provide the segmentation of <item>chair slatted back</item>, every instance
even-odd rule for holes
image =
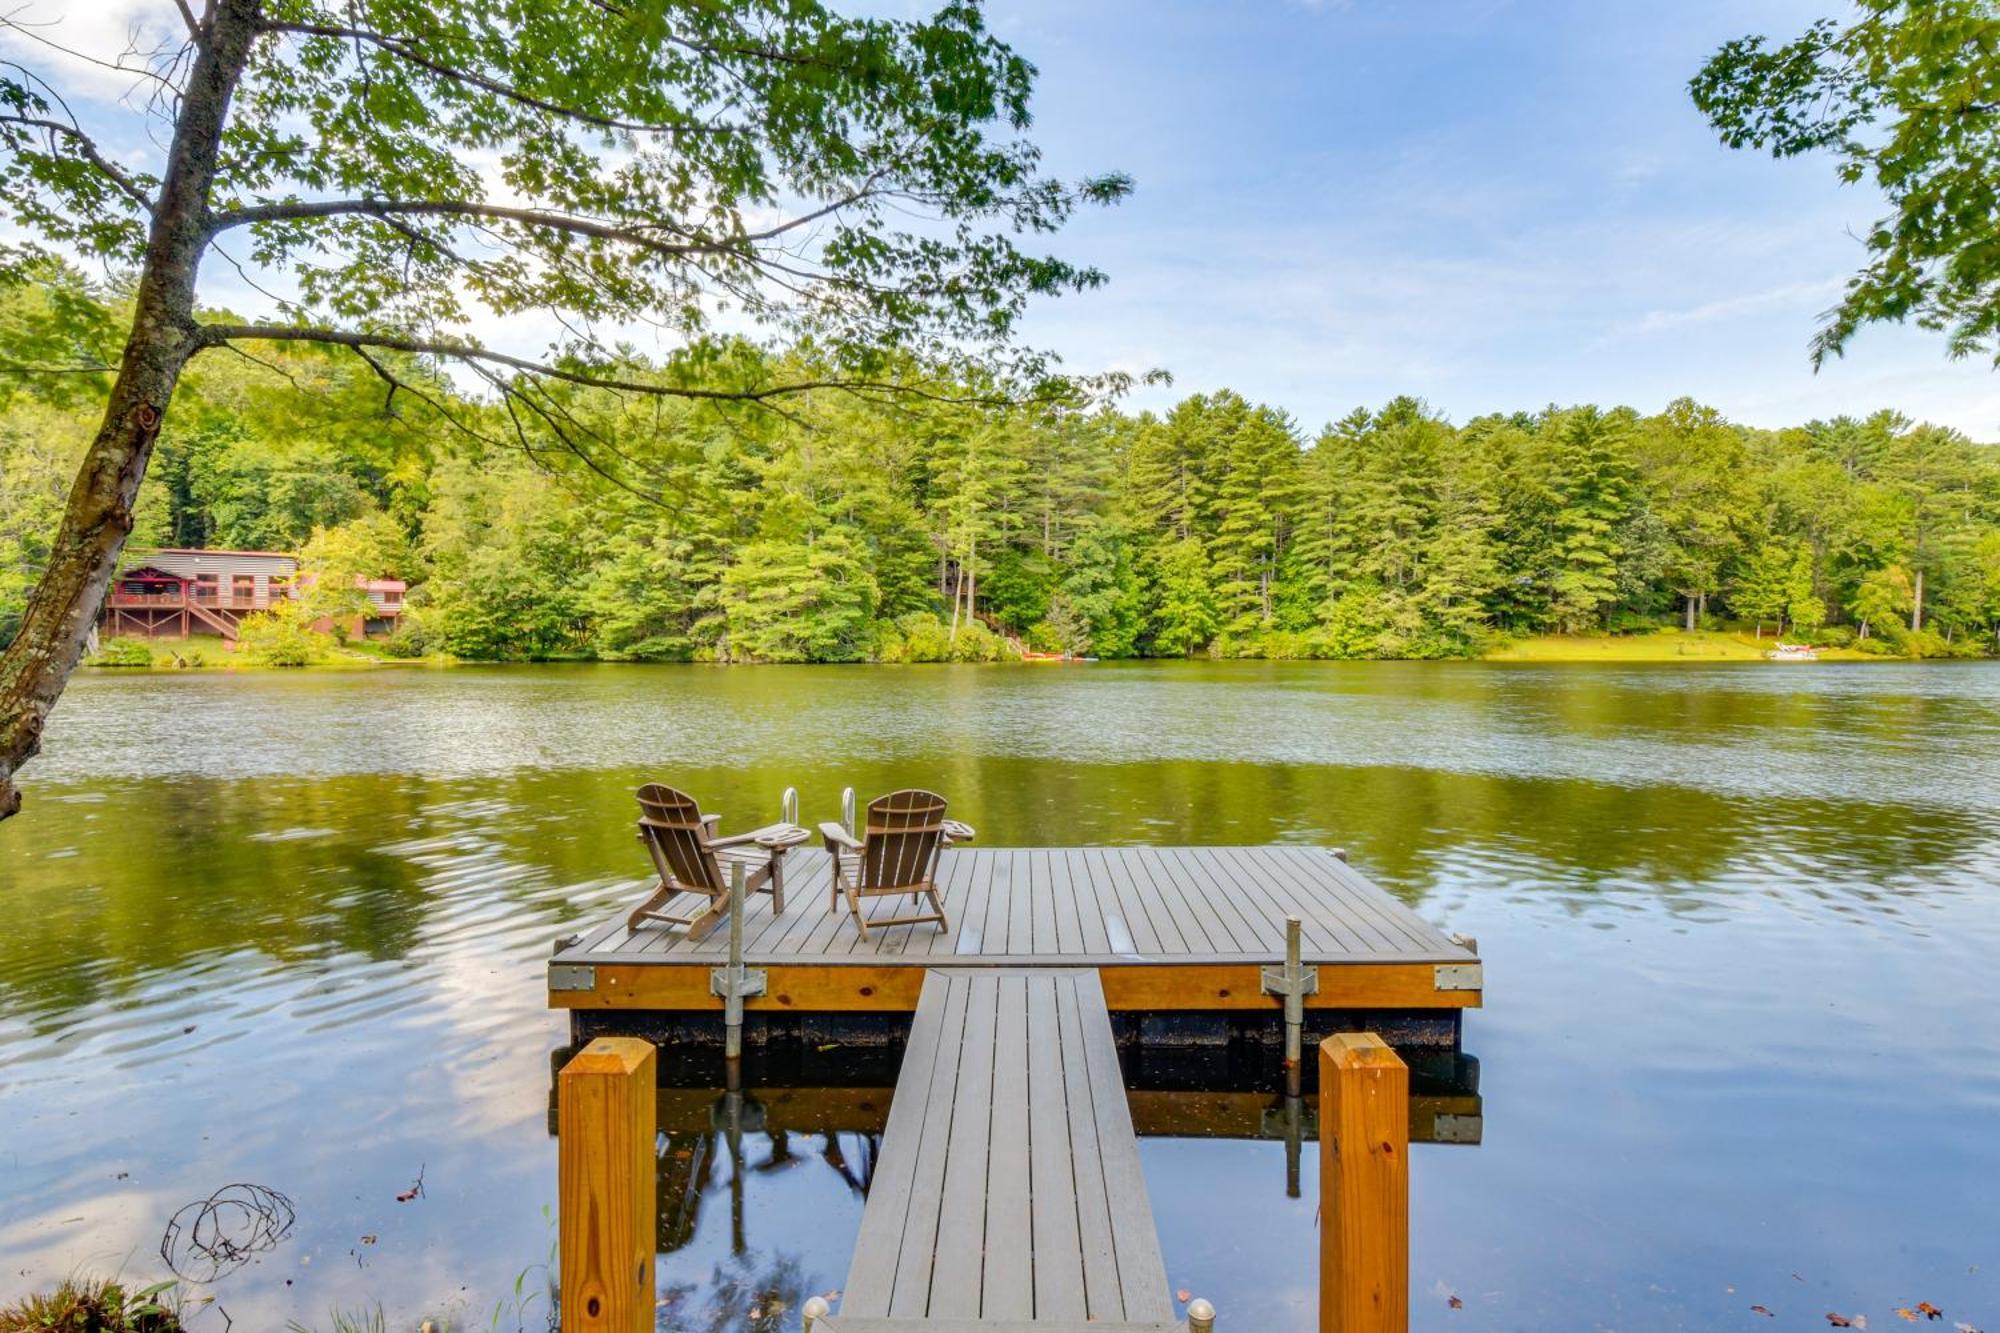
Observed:
[[[943,846],[946,800],[930,791],[912,789],[890,793],[871,802],[867,808],[863,850],[861,854],[861,887],[881,889],[904,887],[930,881]]]
[[[723,892],[726,885],[714,853],[710,848],[697,801],[686,793],[654,782],[641,787],[636,795],[641,809],[640,829],[662,880],[675,882],[689,889],[713,894]]]

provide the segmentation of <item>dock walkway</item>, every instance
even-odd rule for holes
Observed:
[[[823,1325],[836,1333],[922,1328],[935,1333],[962,1319],[987,1330],[1031,1323],[1036,1328],[1185,1330],[1175,1318],[1102,989],[1089,969],[928,969],[924,978],[839,1313]]]

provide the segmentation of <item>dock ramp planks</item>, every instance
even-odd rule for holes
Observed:
[[[822,1325],[833,1333],[882,1333],[917,1325],[936,1333],[954,1326],[999,1328],[1184,1329],[1175,1318],[1101,983],[1094,969],[929,969],[923,982],[839,1313]]]

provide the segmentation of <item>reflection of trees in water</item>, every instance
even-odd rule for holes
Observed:
[[[765,1252],[752,1246],[745,1194],[749,1181],[821,1164],[838,1176],[857,1197],[865,1195],[880,1143],[878,1134],[798,1131],[766,1123],[762,1106],[752,1098],[723,1092],[713,1101],[707,1130],[672,1130],[661,1136],[657,1172],[658,1252],[669,1255],[690,1246],[700,1230],[704,1204],[726,1194],[730,1212],[730,1258],[713,1268],[706,1283],[680,1283],[661,1288],[658,1328],[694,1332],[793,1329],[799,1307],[812,1292],[806,1289],[807,1274],[796,1256]],[[782,1228],[799,1223],[793,1215],[766,1219]]]
[[[1666,892],[1732,876],[1789,875],[1791,860],[1852,879],[1857,898],[1901,877],[1934,879],[1934,872],[1993,854],[2000,828],[1981,811],[1884,801],[1772,796],[1752,798],[1669,784],[1648,785],[1457,772],[1404,766],[1275,765],[1181,760],[1126,764],[1083,764],[988,756],[925,762],[857,762],[822,772],[810,764],[788,766],[782,775],[740,770],[684,771],[685,780],[719,810],[762,809],[772,782],[794,782],[805,795],[809,818],[820,794],[851,784],[870,792],[921,780],[947,793],[991,846],[1320,843],[1348,847],[1356,866],[1414,904],[1487,857],[1537,886],[1588,894],[1608,876]],[[633,773],[612,781],[621,819]],[[1488,875],[1477,878],[1480,887],[1506,887]]]
[[[655,1327],[663,1333],[774,1333],[798,1327],[798,1310],[812,1292],[806,1289],[807,1275],[796,1257],[749,1250],[733,1254],[726,1262],[715,1265],[705,1283],[679,1283],[661,1288]]]
[[[33,1015],[57,1015],[205,960],[253,952],[302,971],[356,961],[395,962],[450,925],[455,912],[486,914],[511,904],[517,923],[545,922],[549,936],[574,916],[571,885],[585,881],[584,894],[601,893],[607,851],[573,838],[550,838],[542,825],[565,814],[564,805],[523,806],[518,782],[432,783],[417,779],[368,775],[293,781],[183,779],[110,783],[93,791],[50,795],[8,830],[36,871],[10,897],[14,927],[0,936],[0,970],[10,1002]]]
[[[243,781],[179,778],[50,791],[8,829],[10,864],[34,869],[8,885],[11,927],[0,938],[7,1011],[51,1017],[230,953],[258,953],[300,970],[405,958],[422,944],[467,952],[513,950],[523,936],[451,939],[456,914],[503,917],[535,937],[535,946],[641,877],[645,867],[631,840],[631,790],[651,772],[603,770],[444,781],[389,775]],[[1802,882],[1860,908],[1965,866],[1989,871],[1999,833],[1985,812],[1881,801],[1731,796],[1694,788],[1451,772],[1404,766],[1289,765],[1173,760],[1108,765],[977,755],[968,749],[936,758],[676,770],[733,826],[768,815],[784,785],[798,784],[811,819],[849,782],[868,792],[919,782],[946,791],[991,846],[1308,841],[1350,847],[1355,865],[1415,904],[1437,891],[1531,887],[1588,906],[1608,879],[1624,892],[1657,893],[1666,906],[1762,887],[1793,894]],[[1664,696],[1695,712],[1678,720],[1722,731],[1747,726],[1742,699],[1681,691]],[[1579,735],[1634,725],[1624,711],[1606,720],[1573,699],[1551,705]],[[1780,740],[1804,724],[1766,723]]]
[[[835,1132],[805,1133],[774,1127],[763,1133],[734,1133],[722,1126],[704,1132],[670,1132],[662,1136],[657,1175],[658,1251],[673,1254],[690,1244],[699,1233],[702,1208],[713,1192],[727,1191],[731,1212],[731,1249],[737,1253],[747,1250],[749,1222],[745,1210],[744,1189],[750,1177],[774,1175],[817,1160],[840,1178],[857,1198],[865,1196],[879,1149],[879,1135]]]

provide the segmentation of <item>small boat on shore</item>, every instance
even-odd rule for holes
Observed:
[[[1819,660],[1816,649],[1810,645],[1780,643],[1766,653],[1768,660],[1787,662],[1810,662]]]

